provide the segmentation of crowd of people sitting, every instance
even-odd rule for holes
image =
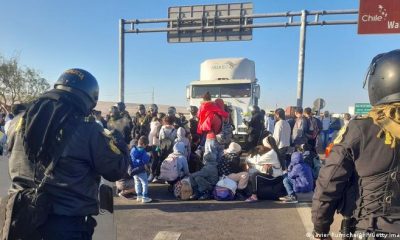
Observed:
[[[207,200],[213,198],[219,200],[243,200],[247,202],[254,202],[260,199],[274,199],[289,203],[298,202],[297,194],[312,192],[321,164],[316,147],[318,142],[325,149],[332,138],[332,132],[340,129],[341,123],[332,119],[327,111],[320,117],[314,116],[310,108],[296,108],[294,118],[287,118],[284,110],[280,108],[272,112],[266,113],[257,106],[253,107],[251,117],[246,123],[248,128],[248,137],[246,143],[240,145],[233,137],[233,126],[230,108],[220,98],[212,101],[210,93],[206,93],[200,106],[190,106],[188,119],[182,114],[177,114],[175,107],[169,107],[166,114],[159,112],[156,104],[151,104],[147,110],[143,104],[138,106],[138,110],[132,117],[126,110],[125,104],[121,102],[112,107],[104,118],[100,111],[93,110],[93,119],[108,131],[117,131],[121,133],[125,142],[129,144],[131,163],[124,178],[116,182],[119,197],[130,199],[134,199],[145,204],[152,201],[149,195],[149,183],[168,183],[168,191],[177,198],[183,200]],[[6,120],[12,119],[13,114],[0,116],[0,132],[4,133]],[[16,115],[20,110],[14,109]],[[0,142],[4,140],[1,133]]]

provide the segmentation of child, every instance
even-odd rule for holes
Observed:
[[[190,153],[191,148],[189,139],[186,136],[186,132],[184,128],[180,127],[179,127],[177,131],[177,138],[175,140],[175,144],[179,142],[182,142],[184,145],[184,154],[187,159],[188,157],[189,159]]]
[[[149,143],[148,138],[143,136],[138,139],[138,146],[134,146],[131,151],[132,167],[131,175],[135,176],[134,177],[135,187],[137,195],[137,202],[148,203],[152,201],[152,199],[148,197],[148,178],[146,170],[147,165],[150,161],[150,158],[145,149]]]
[[[176,142],[173,148],[173,153],[169,154],[167,158],[163,161],[165,162],[170,161],[174,161],[176,164],[176,169],[169,169],[163,168],[162,164],[160,178],[162,178],[165,176],[171,176],[175,175],[178,176],[174,179],[170,179],[167,181],[170,185],[168,189],[171,193],[173,189],[173,185],[177,183],[177,182],[190,175],[189,170],[187,159],[185,154],[186,150],[185,149],[185,145],[181,142]],[[176,170],[174,171],[178,170],[177,174],[170,172]]]
[[[303,161],[303,157],[302,153],[298,152],[294,152],[291,157],[291,162],[288,168],[288,172],[283,179],[283,183],[288,195],[284,197],[278,199],[286,203],[298,203],[296,193],[301,192],[305,193],[313,191],[313,177],[311,168]]]

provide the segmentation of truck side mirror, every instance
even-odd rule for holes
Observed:
[[[260,97],[260,87],[257,83],[257,85],[254,85],[253,92],[253,93],[255,97],[255,98],[259,99]]]
[[[189,99],[190,99],[190,86],[186,86],[186,98]]]

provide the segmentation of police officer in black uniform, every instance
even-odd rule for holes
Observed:
[[[325,165],[320,171],[312,204],[312,220],[314,224],[314,239],[331,239],[329,235],[330,227],[336,210],[346,216],[342,228],[351,231],[346,231],[349,235],[343,237],[352,237],[349,233],[355,231],[366,239],[400,239],[400,193],[399,189],[400,165],[399,141],[400,137],[400,50],[395,50],[390,52],[377,55],[371,63],[363,86],[367,86],[372,109],[366,118],[356,119],[341,129]]]
[[[132,119],[128,111],[126,111],[126,106],[124,102],[119,102],[116,104],[116,108],[117,107],[119,111],[121,116],[126,118],[130,120],[131,122],[132,120]]]
[[[92,216],[99,213],[98,191],[101,176],[110,181],[115,181],[121,178],[126,173],[128,165],[128,148],[119,138],[117,144],[112,134],[106,134],[101,126],[88,117],[97,103],[99,91],[97,80],[87,71],[80,69],[69,69],[60,76],[53,89],[45,93],[37,100],[23,113],[18,115],[10,124],[8,145],[10,150],[9,167],[12,184],[10,191],[35,187],[34,181],[40,181],[40,175],[43,179],[43,167],[48,166],[55,154],[56,142],[62,142],[62,150],[54,169],[44,185],[43,189],[50,196],[51,210],[46,221],[40,228],[43,239],[91,239],[96,223]]]
[[[260,140],[261,140],[260,137],[264,129],[264,117],[261,113],[260,108],[256,105],[254,105],[251,112],[252,116],[250,121],[249,122],[245,122],[248,127],[248,136],[246,145],[246,149],[249,150],[253,148],[258,145]]]
[[[120,132],[123,136],[125,141],[125,143],[129,144],[132,139],[131,133],[132,129],[132,121],[125,115],[127,114],[121,115],[124,113],[121,113],[118,107],[119,106],[112,106],[109,113],[110,115],[109,121],[107,123],[107,129],[111,131],[116,130]]]
[[[150,123],[151,119],[148,118],[146,112],[145,106],[142,104],[141,103],[138,107],[138,111],[135,115],[134,119],[133,120],[133,126],[132,135],[135,137],[133,138],[137,140],[142,136],[148,136],[148,135],[150,131]]]

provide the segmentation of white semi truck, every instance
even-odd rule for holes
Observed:
[[[250,115],[250,106],[258,105],[258,100],[260,97],[260,87],[257,83],[257,79],[255,75],[255,62],[246,58],[225,58],[221,59],[209,59],[201,63],[200,72],[200,80],[191,82],[189,86],[187,86],[187,97],[189,105],[199,107],[202,101],[202,96],[209,91],[213,99],[222,98],[226,104],[232,108],[232,118],[235,126],[234,135],[237,141],[244,141],[247,134],[247,127],[242,119],[249,119]]]

